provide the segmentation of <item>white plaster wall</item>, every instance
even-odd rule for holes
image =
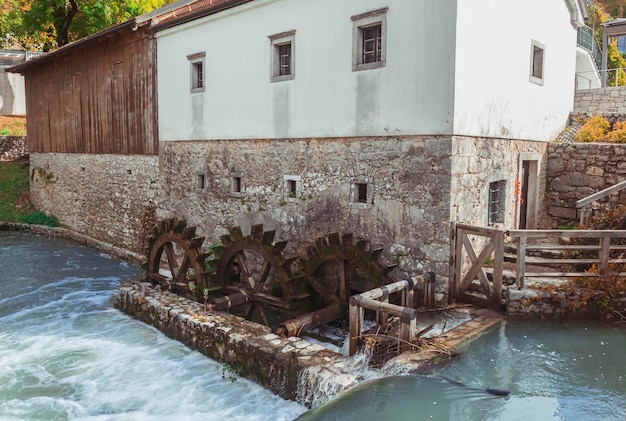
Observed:
[[[25,90],[24,78],[19,74],[11,73],[7,73],[4,69],[0,69],[0,115],[26,115]]]
[[[601,88],[601,79],[598,71],[592,57],[591,53],[581,47],[577,47],[576,60],[576,90],[589,89]]]
[[[570,15],[565,0],[474,0],[470,1],[458,1],[458,16],[456,58],[455,113],[454,134],[464,135],[548,141],[553,140],[566,125],[568,114],[572,110],[575,81],[576,51],[576,31],[570,22]],[[531,40],[536,40],[545,46],[544,86],[529,82],[531,53]]]
[[[292,138],[338,136],[425,134],[449,133],[452,129],[456,4],[455,0],[260,0],[158,33],[159,132],[161,141],[252,138]],[[387,61],[385,68],[352,72],[352,16],[387,6]],[[270,42],[267,36],[295,29],[295,80],[270,83]],[[190,95],[189,64],[186,55],[206,51],[206,88],[204,93]]]

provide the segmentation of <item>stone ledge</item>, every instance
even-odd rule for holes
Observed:
[[[157,291],[149,283],[120,287],[115,304],[116,308],[158,329],[166,335],[207,356],[232,368],[234,372],[253,381],[286,399],[295,400],[308,407],[321,404],[318,391],[322,388],[326,399],[355,385],[362,380],[362,370],[355,369],[351,359],[299,338],[282,338],[272,333],[270,328],[224,312],[204,312],[202,305],[169,292]]]

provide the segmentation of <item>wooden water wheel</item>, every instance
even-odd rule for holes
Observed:
[[[361,292],[393,282],[389,274],[397,265],[385,266],[378,261],[383,249],[371,249],[369,241],[355,237],[350,233],[333,233],[324,237],[320,237],[315,240],[315,244],[307,247],[307,256],[299,260],[305,281],[309,286],[312,296],[312,304],[314,308],[319,309],[314,312],[281,324],[279,333],[286,336],[298,335],[302,332],[337,319],[347,319],[346,311],[348,306],[350,295]]]
[[[215,284],[221,286],[224,296],[213,300],[212,305],[215,310],[226,310],[237,308],[243,317],[274,327],[287,318],[308,310],[307,300],[309,296],[306,292],[301,279],[293,276],[290,267],[295,258],[285,259],[281,254],[288,242],[274,242],[275,230],[265,231],[263,225],[251,226],[251,235],[244,236],[240,227],[229,228],[229,234],[220,237],[223,247],[216,264]]]
[[[192,287],[196,292],[194,299],[202,295],[202,290],[208,287],[208,270],[206,262],[208,254],[203,252],[201,247],[205,237],[196,237],[196,227],[187,227],[186,220],[168,219],[158,223],[153,230],[153,234],[148,241],[148,258],[146,278],[154,284],[158,284],[163,288],[178,293],[189,295]]]

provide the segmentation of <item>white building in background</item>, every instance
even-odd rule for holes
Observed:
[[[564,126],[572,107],[576,68],[576,28],[583,24],[578,0],[478,0],[470,1],[362,0],[358,1],[254,0],[232,7],[157,26],[160,141],[223,139],[284,138],[449,134],[546,141],[553,139]],[[358,66],[361,39],[372,24],[380,28],[380,60],[376,66]],[[276,78],[281,44],[292,48],[288,54],[290,78]],[[202,89],[191,89],[194,63],[202,63]]]
[[[25,85],[24,80],[22,75],[11,73],[6,73],[5,68],[19,63],[25,61],[26,57],[26,53],[22,51],[10,50],[0,50],[0,115],[6,116],[15,115],[26,115]]]

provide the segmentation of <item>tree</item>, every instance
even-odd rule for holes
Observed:
[[[111,0],[0,0],[0,48],[13,48],[48,51],[135,17],[173,2],[175,0],[123,0],[119,1]]]
[[[610,15],[614,18],[621,18],[625,17],[624,14],[626,10],[626,0],[596,0],[599,5]]]
[[[607,69],[621,69],[607,72],[607,86],[626,86],[626,72],[622,69],[626,68],[626,60],[619,51],[617,45],[617,39],[610,39],[607,48]],[[604,30],[602,24],[613,20],[613,17],[601,7],[595,4],[590,4],[589,9],[589,13],[590,19],[589,26],[593,27],[596,38],[602,47],[603,34]],[[613,3],[621,2],[623,8],[625,0],[613,1]]]

